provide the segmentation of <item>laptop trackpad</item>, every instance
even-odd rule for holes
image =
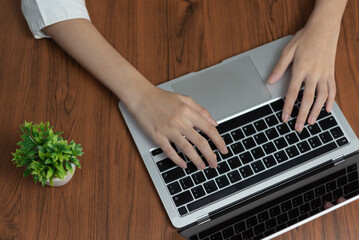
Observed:
[[[172,85],[175,92],[189,96],[209,111],[214,119],[218,121],[271,99],[271,96],[265,84],[256,69],[249,56],[246,56],[237,60],[231,61],[209,69],[200,71],[198,74],[193,75],[186,79],[173,84]]]

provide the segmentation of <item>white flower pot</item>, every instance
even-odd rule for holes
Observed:
[[[71,163],[71,165],[73,169],[73,174],[72,174],[68,171],[67,170],[67,174],[64,178],[64,180],[63,180],[60,178],[53,178],[53,187],[57,187],[62,186],[69,182],[73,176],[73,175],[75,172],[76,167],[75,165]],[[49,179],[46,181],[46,185],[51,186]]]

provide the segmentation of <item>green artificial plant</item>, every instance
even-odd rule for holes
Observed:
[[[73,175],[73,170],[71,163],[81,169],[80,161],[76,158],[83,154],[82,149],[80,144],[76,144],[73,140],[69,143],[60,136],[63,133],[53,132],[53,127],[50,127],[49,122],[37,124],[33,124],[25,121],[20,127],[22,133],[21,138],[23,140],[16,144],[21,147],[11,154],[15,157],[11,160],[19,167],[25,166],[25,170],[23,176],[33,175],[34,181],[39,182],[44,186],[48,179],[50,183],[53,187],[53,178],[57,178],[64,179],[68,171]]]

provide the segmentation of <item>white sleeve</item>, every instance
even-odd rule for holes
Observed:
[[[90,20],[90,18],[85,5],[85,0],[21,0],[21,5],[22,11],[32,33],[35,38],[38,39],[46,37],[48,38],[51,37],[41,30],[45,27],[61,21],[78,18],[84,18]]]

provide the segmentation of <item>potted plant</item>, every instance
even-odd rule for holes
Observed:
[[[53,132],[53,127],[50,127],[49,122],[37,124],[33,124],[25,121],[20,127],[22,133],[21,137],[22,141],[17,144],[21,147],[14,152],[16,153],[12,153],[13,157],[12,161],[19,167],[25,166],[23,177],[25,177],[31,174],[33,177],[35,182],[41,182],[42,186],[46,185],[55,186],[61,186],[67,183],[73,175],[75,171],[75,166],[81,169],[80,161],[76,158],[83,154],[81,146],[73,141],[69,143],[60,136],[63,133]]]

